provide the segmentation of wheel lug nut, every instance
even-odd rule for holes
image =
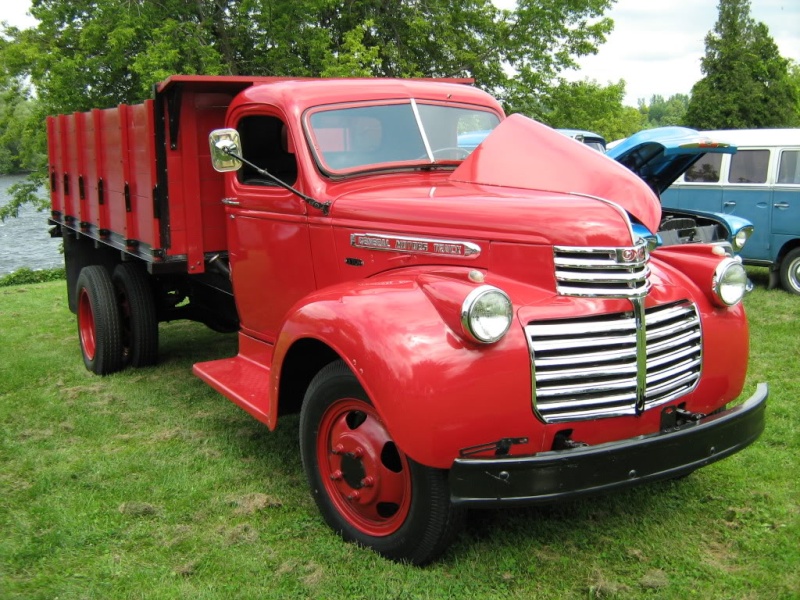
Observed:
[[[373,477],[372,476],[368,476],[361,480],[361,483],[362,487],[371,487],[374,485],[375,481]]]
[[[351,501],[357,501],[360,497],[361,496],[360,492],[356,490],[347,496],[347,499]]]
[[[337,455],[341,454],[344,450],[344,446],[341,444],[339,444],[334,447],[331,449],[332,454]]]
[[[340,480],[341,480],[343,476],[343,472],[340,470],[335,470],[337,471],[333,471],[330,475],[330,479],[335,481]]]
[[[352,454],[354,458],[360,458],[364,455],[364,451],[362,447],[356,447]]]

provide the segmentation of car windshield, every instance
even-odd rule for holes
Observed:
[[[371,104],[317,109],[308,116],[306,121],[312,149],[322,170],[330,175],[339,175],[376,170],[429,167],[433,165],[457,165],[472,152],[477,145],[475,133],[481,139],[499,124],[499,116],[488,108],[460,105],[427,103],[411,100],[393,103]]]

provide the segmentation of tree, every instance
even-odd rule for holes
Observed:
[[[659,95],[653,95],[648,105],[642,100],[639,101],[639,111],[646,120],[645,128],[651,128],[669,126],[676,126],[683,125],[685,120],[685,116],[690,99],[688,95],[682,94],[675,94],[665,100],[663,96]]]
[[[597,133],[610,140],[626,137],[643,128],[645,120],[636,108],[623,106],[623,101],[625,94],[625,82],[621,80],[617,83],[603,86],[594,81],[587,80],[576,82],[562,80],[551,92],[548,99],[544,103],[536,117],[555,128],[571,128],[588,130]]]
[[[29,89],[20,81],[13,79],[4,85],[0,83],[0,174],[12,174],[34,171],[44,163],[45,157],[36,149],[43,146],[43,139],[36,139],[44,133],[38,125],[41,119],[38,102],[30,96]]]
[[[789,78],[796,91],[796,96],[797,102],[795,108],[798,115],[800,115],[800,64],[790,59],[788,67]]]
[[[511,105],[523,106],[533,97],[543,94],[561,70],[574,66],[577,57],[595,52],[613,25],[604,15],[614,0],[519,0],[515,10],[500,10],[489,0],[348,0],[193,0],[35,0],[30,12],[40,23],[30,30],[5,29],[6,45],[0,50],[6,70],[13,75],[29,76],[44,104],[55,113],[141,101],[151,95],[152,85],[171,74],[232,74],[314,76],[326,74],[401,77],[418,76],[474,77],[480,86],[498,94]]]
[[[504,101],[511,111],[536,104],[562,69],[576,66],[575,58],[594,52],[614,23],[603,15],[615,0],[518,0],[515,10],[501,10],[488,0],[231,0],[33,0],[31,13],[40,23],[28,30],[0,26],[0,82],[11,78],[32,82],[42,114],[58,114],[139,102],[151,96],[153,85],[172,74],[231,74],[309,76],[469,77]],[[43,153],[42,136],[30,139]],[[44,182],[44,171],[39,172],[37,181]]]
[[[704,77],[694,85],[686,116],[687,125],[700,129],[788,127],[800,124],[800,115],[797,110],[798,102],[798,90],[792,82],[788,70],[789,61],[781,57],[766,25],[750,18],[750,0],[720,0],[718,21],[705,38],[706,52],[701,64]]]

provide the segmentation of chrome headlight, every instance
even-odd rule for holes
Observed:
[[[732,244],[735,251],[737,252],[741,251],[744,246],[749,238],[752,234],[754,229],[752,226],[747,226],[740,229],[735,235],[732,240]]]
[[[469,338],[481,343],[493,343],[499,341],[509,330],[512,319],[512,304],[507,294],[496,287],[486,285],[477,288],[468,294],[462,305],[461,312],[461,321],[463,329]]]
[[[725,258],[717,266],[714,273],[712,285],[712,290],[718,305],[723,306],[732,306],[740,302],[748,288],[748,279],[747,274],[740,261],[734,258]]]

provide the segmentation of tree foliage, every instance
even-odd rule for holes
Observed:
[[[675,94],[666,99],[662,96],[656,94],[651,97],[650,102],[646,104],[643,100],[639,100],[639,111],[646,121],[645,128],[652,128],[670,126],[679,126],[684,124],[686,112],[691,98],[685,94]]]
[[[44,164],[45,157],[39,150],[44,144],[42,128],[37,125],[42,119],[39,103],[30,97],[29,90],[25,84],[15,79],[11,79],[4,84],[0,83],[0,174],[13,174],[33,171]]]
[[[57,113],[140,101],[150,96],[153,84],[172,74],[232,74],[310,76],[339,75],[405,77],[435,76],[473,77],[481,87],[498,94],[511,106],[522,107],[544,92],[561,70],[574,66],[577,57],[595,52],[613,24],[602,16],[614,0],[519,0],[514,10],[500,10],[489,0],[193,0],[33,0],[31,14],[40,21],[37,27],[27,30],[6,29],[7,44],[1,50],[8,72],[29,75],[47,109]]]
[[[570,82],[562,80],[551,92],[536,117],[555,128],[572,128],[588,130],[597,133],[610,140],[626,137],[643,128],[645,120],[636,108],[623,106],[623,101],[625,94],[625,82],[621,80],[617,83],[604,86],[589,80]]]
[[[43,154],[43,115],[80,111],[126,103],[137,103],[151,96],[153,85],[172,74],[320,76],[469,77],[501,99],[511,111],[536,107],[562,69],[576,66],[575,58],[594,52],[612,27],[612,21],[602,16],[615,0],[518,0],[514,10],[501,10],[488,0],[191,0],[33,0],[30,12],[39,24],[27,30],[0,26],[0,84],[13,80],[31,82],[38,99],[35,111],[15,118],[27,122],[34,118],[36,130],[15,137],[30,145],[29,155]],[[41,169],[27,187],[17,186],[15,200],[6,212],[35,197],[34,188],[45,179]],[[12,103],[8,108],[21,111],[24,104]]]
[[[798,109],[798,90],[789,76],[789,61],[781,57],[766,25],[751,19],[749,0],[720,0],[718,21],[705,38],[706,52],[701,64],[704,77],[694,85],[686,116],[687,125],[700,129],[788,127],[800,124]]]

